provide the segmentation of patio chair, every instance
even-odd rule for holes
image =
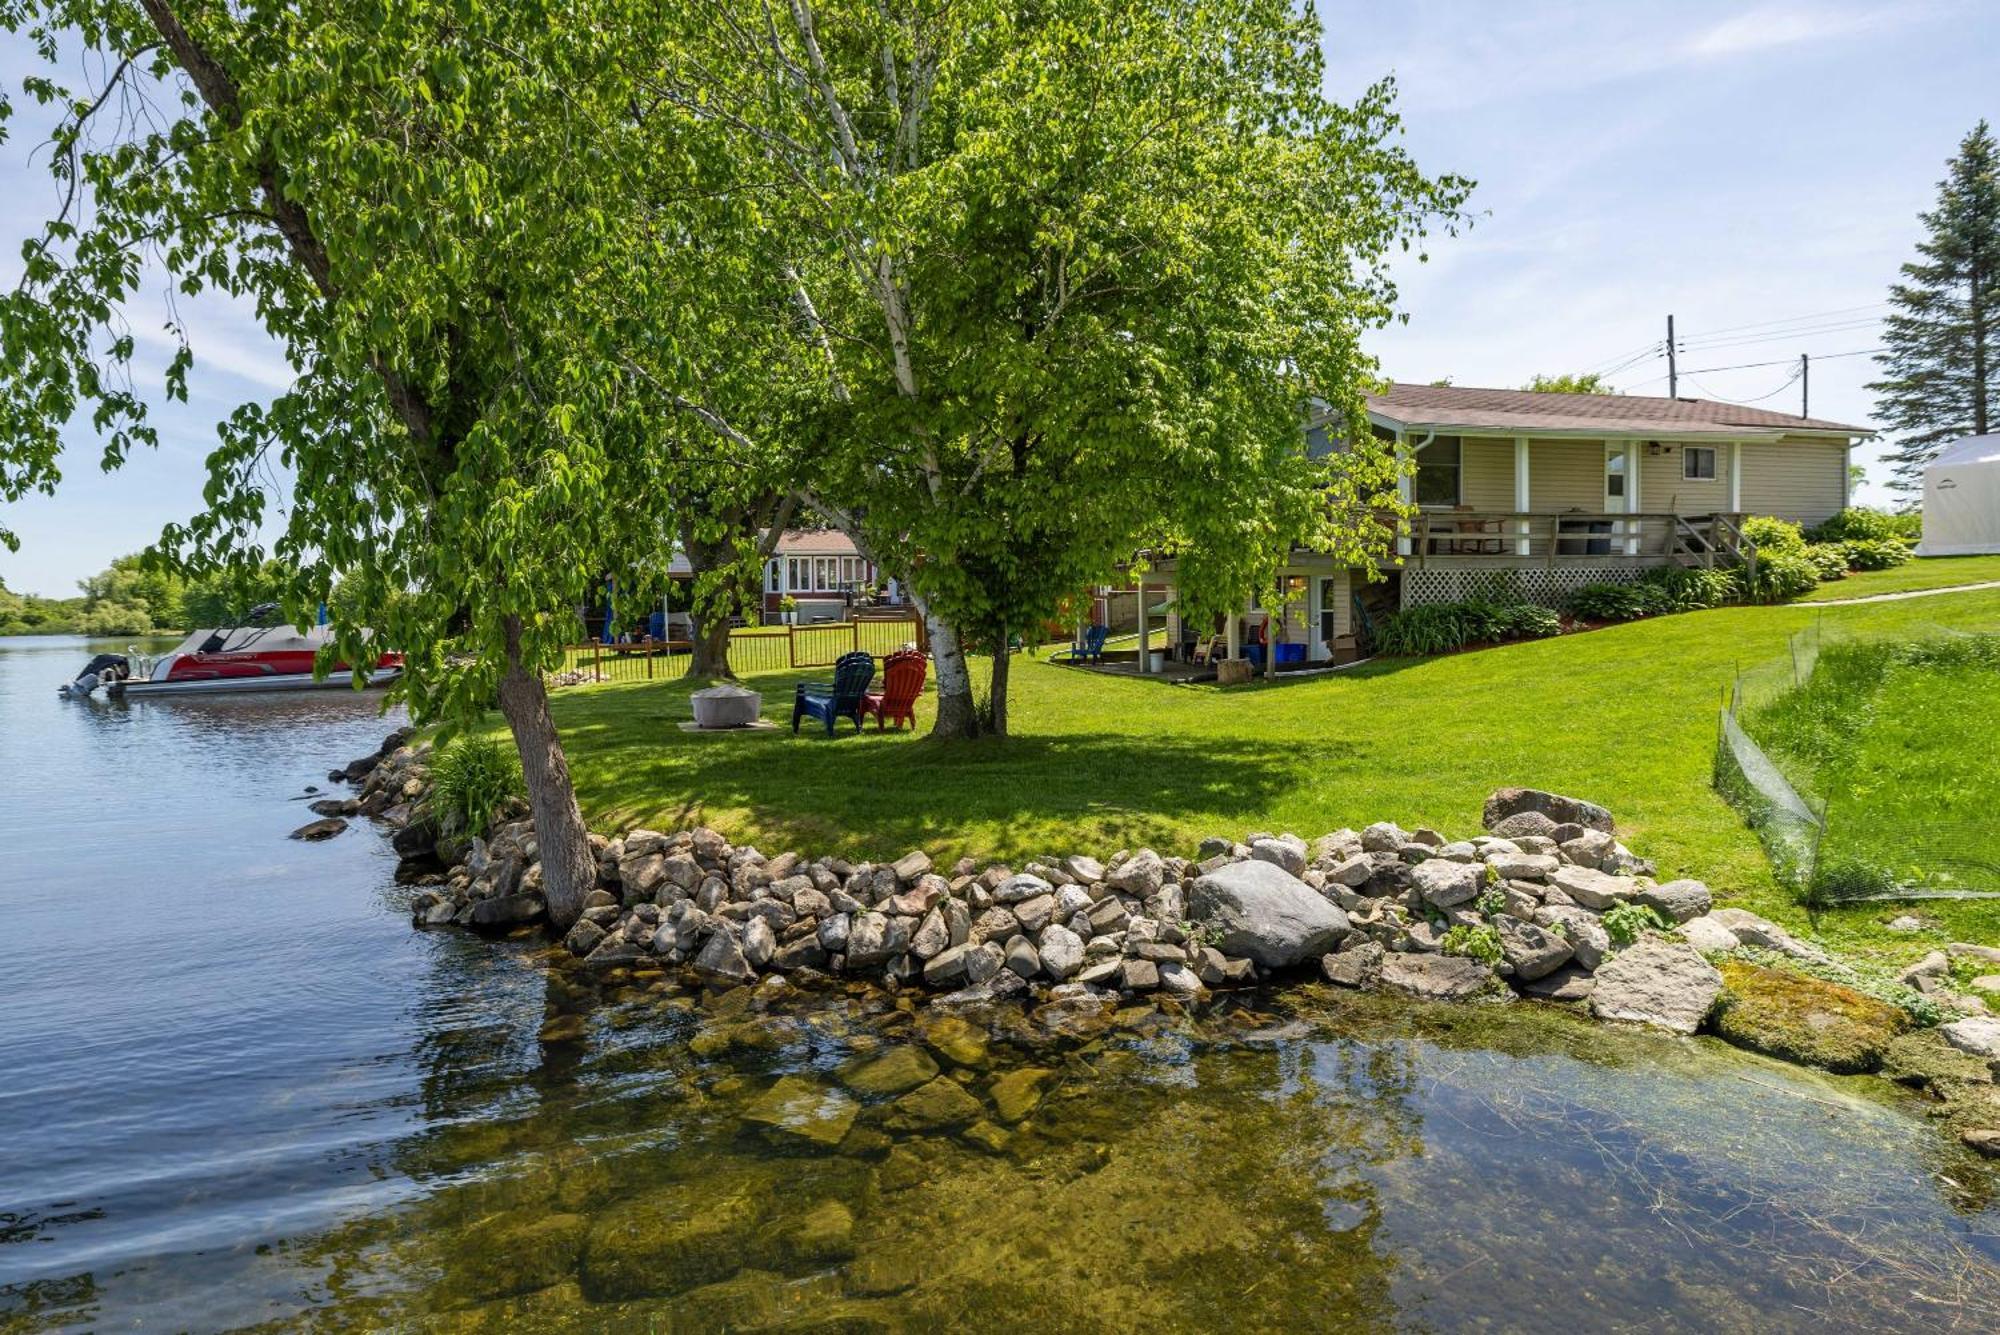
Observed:
[[[1108,627],[1102,623],[1089,626],[1078,644],[1051,654],[1049,662],[1081,663],[1085,662],[1102,663],[1104,646],[1108,633]]]
[[[796,736],[802,719],[808,716],[823,721],[828,736],[834,735],[836,721],[842,717],[852,718],[858,733],[861,727],[861,704],[875,671],[874,659],[868,652],[856,650],[844,655],[836,662],[833,682],[801,682],[796,688],[792,727]]]
[[[919,651],[905,650],[892,653],[885,658],[883,670],[884,689],[865,693],[860,708],[861,717],[874,716],[880,732],[890,720],[896,723],[900,732],[904,722],[915,728],[914,706],[924,687],[927,673],[927,656]]]

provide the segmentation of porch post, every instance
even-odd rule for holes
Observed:
[[[1627,514],[1636,516],[1627,523],[1628,536],[1625,546],[1627,557],[1640,555],[1643,520],[1635,517],[1641,512],[1641,470],[1639,442],[1633,441],[1627,445]]]
[[[1743,442],[1739,441],[1730,442],[1730,467],[1728,483],[1728,501],[1729,509],[1732,514],[1740,514],[1742,509],[1741,492],[1742,470],[1742,458],[1741,454]]]
[[[1138,670],[1140,674],[1148,674],[1150,663],[1148,623],[1146,608],[1146,585],[1143,575],[1136,578],[1138,641]]]
[[[1399,466],[1399,475],[1397,481],[1398,498],[1407,507],[1413,500],[1413,477],[1401,467],[1409,458],[1405,430],[1399,426],[1395,433],[1394,453]],[[1396,548],[1398,556],[1407,557],[1411,554],[1411,543],[1408,537],[1397,538]]]
[[[1515,471],[1514,506],[1518,513],[1526,514],[1532,509],[1530,475],[1530,445],[1528,436],[1517,436],[1514,441]],[[1519,534],[1516,547],[1518,556],[1525,557],[1530,554],[1530,520],[1522,519],[1517,526]]]
[[[1240,611],[1232,610],[1225,619],[1226,653],[1227,659],[1233,661],[1241,657]]]

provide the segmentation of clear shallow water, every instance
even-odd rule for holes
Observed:
[[[292,843],[303,791],[393,723],[346,694],[107,705],[57,701],[53,687],[89,654],[82,641],[0,641],[0,1327],[436,1329],[1130,1329],[2000,1329],[2000,1198],[1991,1169],[1941,1138],[1915,1105],[1873,1081],[1820,1079],[1717,1046],[1607,1031],[1537,1008],[1425,1012],[1309,991],[1239,1000],[1200,1016],[1003,1011],[947,1027],[871,993],[709,997],[646,973],[595,981],[546,969],[537,945],[411,932],[385,844],[361,826],[323,846]],[[978,1105],[976,1123],[929,1131],[906,1127],[857,1067],[898,1050],[920,1050]],[[1022,1121],[992,1086],[1043,1071]]]

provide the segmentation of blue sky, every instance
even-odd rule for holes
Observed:
[[[1986,0],[1774,0],[1770,3],[1482,0],[1322,0],[1331,90],[1348,96],[1388,72],[1398,77],[1409,147],[1426,169],[1474,176],[1477,225],[1457,239],[1436,238],[1430,264],[1398,269],[1408,322],[1371,339],[1387,375],[1420,382],[1449,375],[1457,385],[1521,385],[1533,374],[1623,365],[1611,380],[1632,393],[1664,393],[1664,363],[1644,355],[1672,312],[1687,348],[1681,392],[1797,410],[1791,360],[1810,352],[1813,415],[1866,423],[1870,359],[1829,355],[1875,347],[1885,288],[1919,236],[1914,214],[1930,205],[1947,156],[1979,117],[2000,118],[2000,5]],[[11,589],[56,595],[197,508],[214,421],[235,403],[282,387],[287,370],[244,309],[209,300],[178,306],[199,358],[191,404],[156,406],[164,445],[109,476],[98,473],[87,430],[74,431],[61,494],[7,507],[24,548],[0,557],[0,576]],[[12,138],[0,147],[0,281],[14,281],[20,242],[53,204],[33,108],[20,107]],[[159,297],[128,312],[134,336],[160,353],[167,307]],[[15,91],[29,60],[17,42],[0,51],[0,77]],[[1706,368],[1768,361],[1788,364],[1709,372]],[[1878,467],[1862,498],[1881,500]]]

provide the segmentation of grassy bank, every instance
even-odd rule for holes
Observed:
[[[1811,681],[1747,716],[1744,724],[1806,795],[1826,804],[1826,828],[1817,852],[1822,882],[1831,894],[1879,891],[1895,886],[1943,890],[2000,891],[2000,837],[1991,816],[2000,806],[2000,777],[1986,740],[2000,735],[2000,636],[1949,635],[1910,641],[1835,642],[1822,649]]]
[[[1809,603],[1912,591],[1955,587],[2000,580],[2000,555],[1921,558],[1891,569],[1850,574],[1843,579],[1821,585],[1802,596],[1799,601]]]
[[[1787,635],[1821,616],[1829,633],[1899,634],[1939,624],[2000,627],[2000,589],[1929,599],[1821,609],[1737,607],[1631,623],[1591,633],[1430,660],[1369,663],[1339,674],[1229,690],[1098,675],[1024,659],[1014,668],[1013,737],[998,746],[940,747],[907,734],[698,736],[680,732],[690,686],[679,681],[593,687],[558,693],[556,706],[588,816],[602,827],[706,822],[765,847],[883,856],[921,845],[937,855],[1020,858],[1038,851],[1109,850],[1142,842],[1185,852],[1204,834],[1287,828],[1308,836],[1385,817],[1462,833],[1476,828],[1482,799],[1497,785],[1530,784],[1576,793],[1609,805],[1633,847],[1658,860],[1663,876],[1698,875],[1727,900],[1797,923],[1802,917],[1776,884],[1754,836],[1709,786],[1719,698],[1736,669],[1785,653]],[[1821,930],[1851,946],[1903,955],[1935,938],[1882,937],[1875,925],[1892,911],[1850,910],[1822,916]],[[1939,937],[2000,940],[2000,908],[1938,906]],[[792,682],[809,673],[758,675],[767,716],[788,724]]]

